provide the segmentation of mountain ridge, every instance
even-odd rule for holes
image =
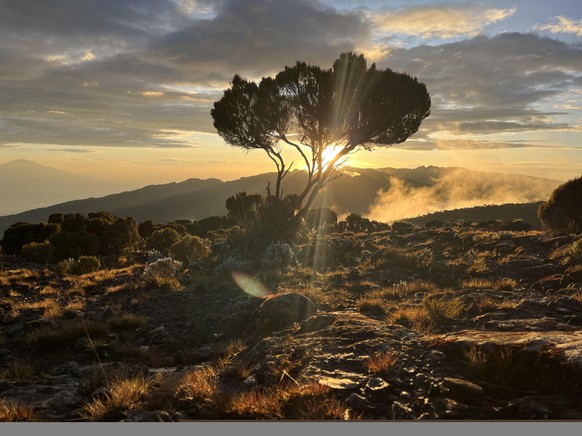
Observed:
[[[396,202],[389,198],[385,208],[390,209],[413,203],[418,194],[435,196],[435,204],[430,212],[443,209],[442,205],[451,205],[447,209],[455,209],[455,196],[464,196],[475,202],[482,198],[481,204],[488,204],[501,187],[506,192],[521,191],[523,201],[502,201],[508,203],[527,203],[545,199],[560,182],[528,176],[478,172],[455,167],[438,167],[430,166],[410,169],[385,168],[379,169],[342,167],[343,176],[333,181],[318,197],[314,207],[332,207],[340,216],[349,213],[367,214],[382,207],[382,199],[397,192],[401,194]],[[133,216],[139,221],[149,220],[164,222],[180,219],[198,220],[213,215],[226,214],[225,202],[228,197],[238,192],[265,194],[265,188],[268,182],[275,183],[275,173],[264,173],[225,182],[217,178],[205,179],[192,178],[179,182],[148,185],[138,189],[125,191],[100,197],[92,197],[64,202],[15,214],[0,216],[0,233],[11,224],[20,221],[38,222],[46,220],[51,213],[87,213],[102,210],[107,210],[119,216]],[[297,170],[288,174],[284,181],[283,188],[285,194],[301,192],[307,176],[304,171]],[[475,186],[466,187],[466,180],[472,180]],[[424,215],[420,208],[413,216]],[[467,191],[459,194],[458,190],[462,187]]]

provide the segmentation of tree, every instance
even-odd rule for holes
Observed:
[[[582,233],[582,175],[565,183],[557,187],[552,193],[548,201],[542,204],[538,211],[538,216],[544,227],[556,234],[569,233],[573,233],[577,234]]]
[[[293,165],[287,165],[283,157],[284,147],[294,150],[302,160],[307,172],[307,180],[304,190],[294,199],[297,203],[291,210],[302,216],[307,212],[321,189],[337,176],[336,169],[347,155],[359,149],[371,150],[375,147],[402,143],[418,130],[423,119],[429,115],[431,102],[425,85],[405,73],[396,73],[389,69],[377,69],[374,63],[369,68],[364,56],[349,52],[341,54],[330,70],[300,62],[279,72],[275,78],[265,77],[257,84],[235,74],[230,88],[224,91],[223,97],[215,103],[211,112],[217,132],[228,144],[248,150],[263,149],[276,166],[277,175],[274,195],[267,186],[267,197],[283,198],[281,183]]]

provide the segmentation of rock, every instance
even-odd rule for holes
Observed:
[[[484,396],[484,392],[483,388],[474,383],[460,378],[450,377],[445,377],[441,392],[449,398],[467,403],[473,402]]]
[[[346,403],[351,409],[361,410],[366,408],[369,402],[366,398],[358,394],[354,393],[353,393],[346,399]]]
[[[347,280],[352,281],[358,280],[362,278],[362,276],[360,272],[356,269],[354,269],[350,271],[347,276]]]
[[[370,379],[366,385],[366,388],[372,391],[378,391],[385,390],[389,389],[392,386],[383,379],[379,377],[375,377],[375,378]]]
[[[295,323],[306,320],[316,312],[316,307],[308,297],[295,293],[287,293],[272,296],[267,298],[261,305],[258,310],[255,317],[255,329],[253,333],[262,336],[266,336],[278,331],[291,327]]]
[[[361,386],[364,380],[363,376],[359,374],[349,373],[338,370],[336,370],[337,375],[335,376],[322,377],[317,381],[321,384],[329,387],[335,390],[348,390],[355,389]]]
[[[309,333],[317,331],[327,327],[331,325],[335,321],[337,317],[333,315],[329,314],[317,314],[307,319],[302,325],[298,333]]]
[[[35,383],[21,386],[17,385],[8,386],[8,389],[2,392],[2,398],[17,401],[28,404],[36,410],[44,413],[52,420],[58,420],[60,416],[64,415],[81,403],[84,399],[83,389],[84,385],[83,381],[68,374],[62,374],[48,377],[40,383]]]
[[[509,347],[518,347],[524,350],[541,353],[548,349],[553,349],[558,352],[556,355],[564,364],[569,365],[577,369],[582,369],[582,331],[557,331],[525,332],[521,331],[515,332],[486,332],[478,330],[465,330],[461,331],[440,335],[435,335],[431,338],[441,340],[445,343],[460,345],[464,347],[469,347],[473,345],[496,347],[504,346]]]
[[[511,319],[507,320],[492,320],[484,323],[484,327],[488,330],[513,331],[556,331],[554,330],[569,331],[576,330],[576,327],[560,322],[553,318],[544,317],[542,318]]]

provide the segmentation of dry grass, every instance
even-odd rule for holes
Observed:
[[[212,416],[218,415],[226,409],[229,400],[229,396],[219,391],[219,373],[216,367],[211,365],[204,365],[189,372],[179,381],[176,393],[179,398],[187,400],[193,403],[194,407],[201,413]]]
[[[390,369],[397,363],[397,359],[392,353],[386,352],[378,352],[370,356],[366,362],[366,367],[370,373],[378,375],[387,374]]]
[[[475,300],[474,304],[480,313],[499,308],[499,302],[488,296],[483,295],[479,297],[479,298]]]
[[[38,418],[35,414],[31,406],[15,401],[12,401],[0,398],[0,422],[27,422],[38,421]]]
[[[427,334],[433,333],[436,329],[436,324],[431,318],[428,312],[424,307],[416,305],[416,306],[403,307],[399,308],[387,318],[389,321],[406,326],[417,332]]]
[[[500,379],[511,378],[513,374],[518,374],[523,373],[523,369],[516,365],[516,361],[515,350],[510,347],[484,347],[477,345],[473,345],[465,350],[463,354],[466,361],[477,375],[485,378]]]
[[[385,306],[386,306],[385,301],[378,297],[368,296],[364,296],[359,298],[356,304],[360,312],[375,315],[386,315],[387,312]]]
[[[425,296],[422,301],[422,305],[432,320],[436,322],[444,320],[453,320],[458,319],[465,309],[463,303],[457,298],[448,299],[443,295],[437,295],[435,296]]]
[[[52,298],[46,298],[38,301],[31,302],[27,301],[17,302],[12,302],[12,317],[17,318],[22,310],[43,310],[43,319],[50,319],[59,318],[62,314],[63,310],[59,303],[56,299]]]
[[[13,382],[31,382],[34,378],[36,371],[36,367],[34,363],[31,359],[27,358],[21,359],[16,358],[10,362],[7,368],[0,370],[0,379],[7,379]]]
[[[79,323],[72,323],[66,324],[58,328],[48,327],[43,327],[28,334],[25,338],[26,343],[47,349],[52,349],[57,352],[59,346],[74,345],[75,341],[82,337],[89,335],[92,339],[105,337],[109,332],[107,324],[98,322],[81,322]]]
[[[291,383],[285,386],[272,387],[240,393],[231,397],[228,407],[231,415],[248,419],[275,419],[298,420],[344,420],[346,408],[339,400],[331,396],[331,389],[316,382],[302,386]]]
[[[511,278],[506,277],[504,278],[495,279],[483,278],[472,278],[465,280],[461,283],[461,288],[482,289],[493,289],[497,291],[512,291],[517,285],[517,281]]]
[[[392,286],[392,287],[387,289],[387,293],[393,297],[393,298],[402,299],[408,296],[423,292],[430,293],[434,292],[439,290],[438,286],[431,282],[417,279],[412,281],[402,281],[399,283]]]
[[[119,333],[120,332],[128,330],[134,330],[144,325],[147,320],[143,317],[129,313],[125,313],[123,314],[119,314],[114,316],[108,320],[108,325],[111,331]]]
[[[129,377],[120,377],[112,379],[107,387],[107,390],[103,398],[98,398],[83,406],[84,413],[84,417],[91,421],[101,421],[106,418],[107,414],[115,410],[131,409],[135,407],[145,395],[148,389],[149,383],[143,375],[139,374]]]
[[[394,266],[411,269],[418,267],[420,265],[421,261],[419,254],[399,247],[387,247],[383,253],[382,259],[375,264],[375,269],[386,269],[396,267]]]

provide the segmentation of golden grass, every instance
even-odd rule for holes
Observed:
[[[28,422],[37,421],[38,419],[33,410],[31,406],[22,403],[17,401],[12,401],[5,399],[0,398],[0,422]]]
[[[401,307],[399,308],[388,317],[389,321],[409,327],[419,333],[429,334],[434,332],[436,329],[436,324],[431,318],[428,312],[424,307],[416,305],[417,306]]]
[[[143,317],[129,313],[125,313],[121,314],[115,315],[108,320],[108,325],[111,331],[119,333],[120,332],[128,330],[134,330],[144,325],[147,320]]]
[[[179,398],[191,401],[200,412],[207,414],[213,415],[225,410],[228,403],[228,396],[220,392],[218,388],[219,384],[219,374],[217,368],[211,365],[205,365],[186,373],[179,383],[176,393]]]
[[[107,387],[106,393],[103,398],[98,398],[83,406],[84,414],[85,418],[92,421],[102,421],[108,413],[114,410],[132,409],[137,405],[147,392],[149,383],[141,373],[130,377],[121,377],[111,380]]]
[[[378,297],[368,296],[364,296],[359,298],[356,304],[360,312],[364,313],[368,313],[376,315],[386,315],[385,301]]]
[[[379,375],[386,374],[396,364],[398,359],[390,352],[379,352],[373,354],[368,358],[366,362],[366,366],[369,372],[373,374]]]
[[[52,319],[57,318],[61,316],[63,310],[56,299],[52,298],[47,298],[38,301],[30,302],[26,301],[20,302],[12,302],[12,317],[18,317],[21,310],[43,310],[43,319]]]
[[[455,298],[449,299],[443,296],[439,295],[437,296],[425,296],[422,301],[422,305],[432,320],[436,322],[448,319],[453,320],[458,319],[465,309],[463,304],[460,300]]]
[[[304,386],[300,386],[294,383],[290,383],[284,386],[270,387],[241,393],[234,395],[229,399],[228,410],[230,414],[238,417],[250,419],[276,419],[299,420],[341,420],[345,418],[346,407],[337,399],[330,395],[331,391],[329,387],[316,383],[311,383]]]

